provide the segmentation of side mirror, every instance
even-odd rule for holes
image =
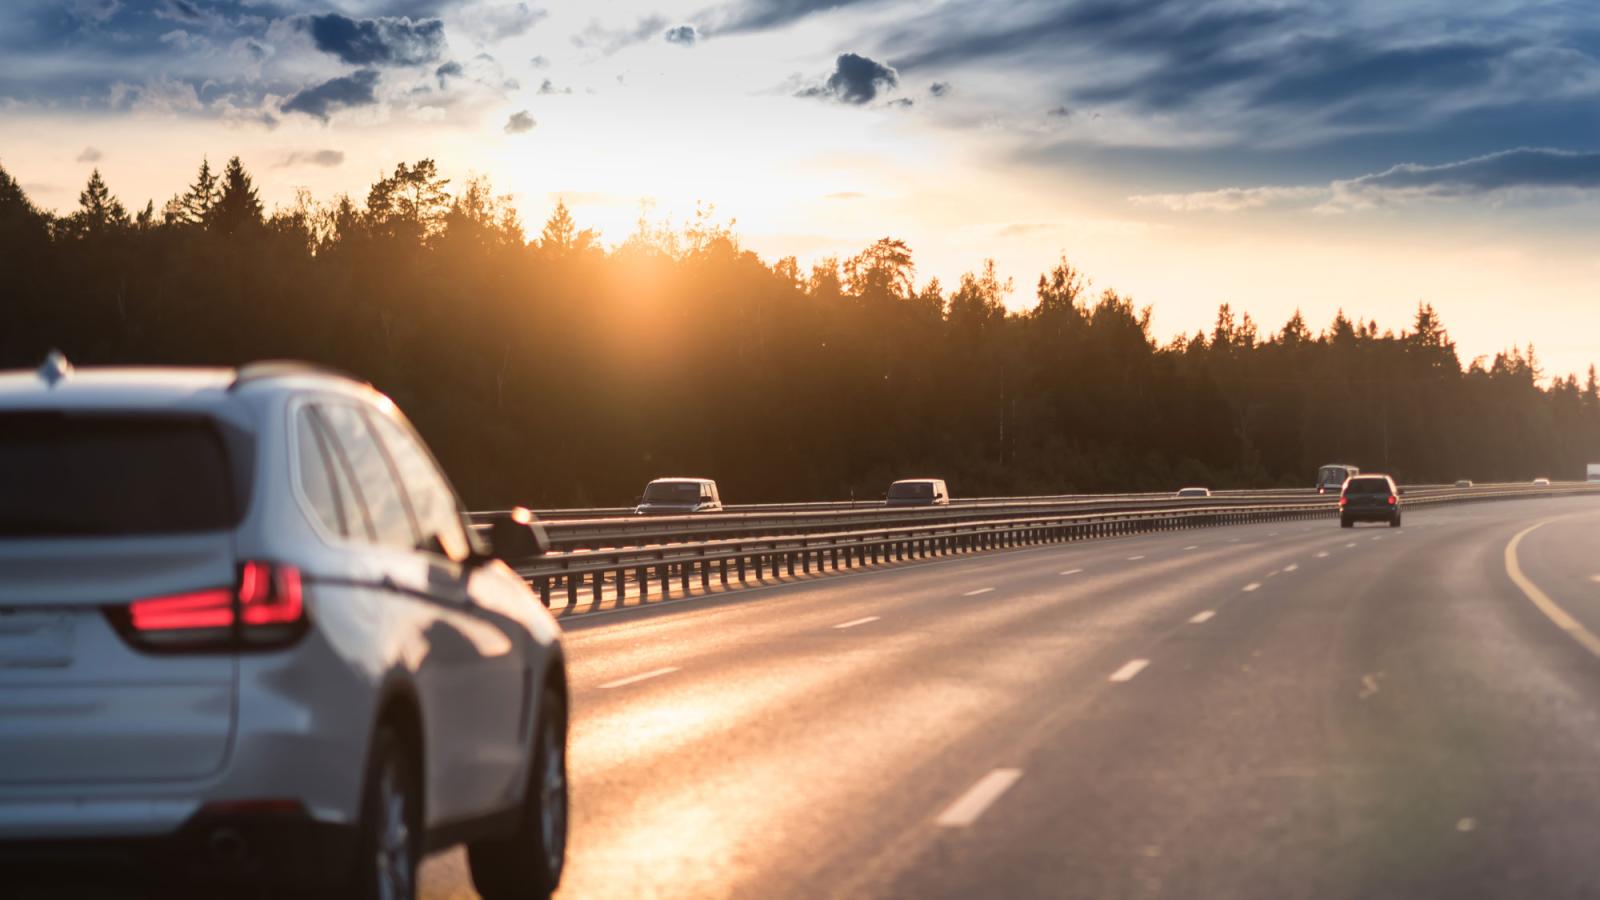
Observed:
[[[549,538],[542,524],[538,522],[532,512],[522,507],[516,507],[508,515],[494,519],[490,528],[490,540],[493,556],[504,561],[514,561],[545,554],[550,550]]]

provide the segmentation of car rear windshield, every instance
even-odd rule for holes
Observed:
[[[1382,494],[1386,495],[1390,493],[1390,487],[1387,479],[1377,478],[1357,478],[1350,481],[1346,489],[1347,493],[1362,494]]]
[[[643,499],[647,502],[698,502],[701,497],[701,491],[700,484],[696,482],[653,482],[646,487]]]
[[[0,537],[130,536],[212,531],[234,527],[242,515],[241,497],[235,493],[227,446],[215,422],[201,417],[0,413]]]
[[[931,499],[934,495],[934,489],[932,484],[927,482],[900,482],[891,485],[888,493],[889,499]]]

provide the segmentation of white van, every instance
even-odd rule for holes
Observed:
[[[701,478],[671,477],[659,478],[648,483],[643,494],[637,499],[635,513],[641,515],[681,515],[685,514],[723,511],[715,480]]]
[[[898,480],[891,484],[885,498],[887,507],[949,505],[949,493],[944,479],[919,478]]]

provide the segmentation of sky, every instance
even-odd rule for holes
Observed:
[[[936,276],[947,286],[991,257],[1016,286],[1009,305],[1027,308],[1038,276],[1064,256],[1095,282],[1153,307],[1157,339],[1209,328],[1222,302],[1275,331],[1298,309],[1319,329],[1339,311],[1401,330],[1423,301],[1437,308],[1465,360],[1532,343],[1547,374],[1581,373],[1600,358],[1600,252],[1600,21],[1588,0],[1275,0],[1271,2],[1132,0],[337,0],[6,0],[0,17],[0,162],[41,206],[66,212],[93,167],[129,206],[160,205],[191,181],[200,160],[241,156],[269,206],[291,204],[302,189],[321,200],[364,190],[398,163],[430,157],[457,182],[479,175],[510,196],[533,233],[559,198],[609,243],[621,243],[641,216],[684,224],[704,205],[763,258],[849,256],[885,235],[911,244],[920,282]]]

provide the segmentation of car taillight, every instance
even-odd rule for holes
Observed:
[[[125,606],[108,608],[106,612],[125,639],[142,649],[161,652],[198,652],[279,646],[292,642],[302,634],[306,625],[301,574],[296,567],[251,561],[241,564],[237,587],[207,589],[135,600]]]
[[[1387,497],[1388,504],[1392,506],[1397,504],[1397,496],[1392,494]]]
[[[1339,506],[1342,507],[1346,506],[1348,501],[1347,496],[1341,495],[1339,499]]]

